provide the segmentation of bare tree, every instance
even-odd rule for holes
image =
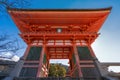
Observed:
[[[7,11],[6,9],[9,8],[24,8],[30,5],[30,0],[0,0],[0,12]]]
[[[0,52],[10,51],[14,52],[19,49],[18,41],[17,38],[13,40],[11,40],[9,35],[3,34],[1,35],[0,36]]]
[[[30,2],[29,1],[31,0],[27,1],[29,0],[0,0],[0,6],[1,8],[5,7],[8,8],[6,7],[15,8],[23,8],[29,5],[31,4],[29,4]]]
[[[15,56],[16,52],[22,48],[24,48],[19,46],[19,42],[18,38],[11,39],[11,36],[6,34],[0,34],[0,53],[3,52],[10,52],[14,53]],[[0,14],[3,13],[1,14],[6,14],[7,12],[7,8],[25,8],[30,5],[30,0],[0,0]]]
[[[13,56],[17,54],[17,51],[23,48],[24,47],[20,46],[19,40],[16,38],[12,39],[10,35],[2,34],[0,36],[0,53],[5,52],[11,52],[15,54],[12,54]],[[2,58],[2,55],[1,56]],[[11,57],[12,59],[12,56]]]

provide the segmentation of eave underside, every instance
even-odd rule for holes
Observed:
[[[72,28],[75,28],[75,26],[79,26],[79,28],[84,28],[82,27],[87,26],[87,31],[98,32],[101,26],[104,22],[110,12],[110,8],[105,8],[107,9],[100,9],[86,10],[82,9],[84,10],[58,10],[60,9],[56,10],[16,10],[12,9],[14,10],[9,10],[9,12],[15,22],[17,26],[21,32],[29,32],[33,29],[32,28],[36,26],[36,29],[41,28],[43,26],[56,27],[54,26],[58,27],[63,26],[68,26],[68,27],[72,25]],[[49,27],[45,27],[44,29],[48,28]]]
[[[41,40],[44,42],[48,41],[49,40],[70,40],[73,42],[75,42],[77,40],[82,41],[80,40],[84,40],[89,44],[91,44],[98,36],[98,32],[105,20],[110,12],[111,9],[109,8],[105,9],[101,9],[87,10],[15,10],[13,9],[9,10],[9,12],[15,23],[19,29],[21,33],[21,37],[23,38],[25,42],[29,44],[36,40]],[[58,33],[57,30],[59,28],[63,29],[62,30],[62,32]]]

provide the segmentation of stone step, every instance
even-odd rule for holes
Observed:
[[[14,78],[14,80],[105,80],[103,79],[98,79],[93,77],[89,78],[78,78],[66,77],[52,77],[40,78],[24,78],[18,77],[20,78]]]

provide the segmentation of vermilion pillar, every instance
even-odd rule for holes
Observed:
[[[77,76],[82,77],[83,77],[82,74],[80,66],[80,61],[77,50],[77,46],[74,44],[73,44],[74,56],[75,56],[76,64],[76,69],[78,70],[74,70],[74,74],[73,72],[74,75],[77,71],[78,73],[79,74],[74,77],[79,77]]]

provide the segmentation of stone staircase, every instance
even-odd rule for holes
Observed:
[[[104,79],[98,79],[93,77],[89,78],[77,78],[65,77],[49,77],[45,78],[14,78],[14,80],[106,80]]]

